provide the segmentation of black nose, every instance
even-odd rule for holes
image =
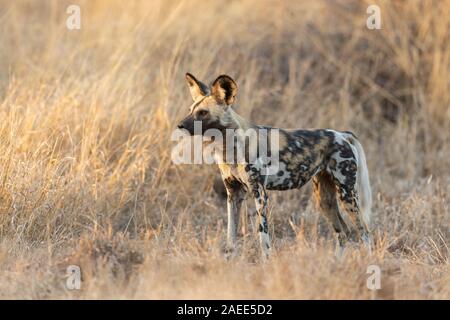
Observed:
[[[182,123],[181,123],[180,124],[179,123],[177,127],[179,128],[177,129],[184,129],[184,127]]]

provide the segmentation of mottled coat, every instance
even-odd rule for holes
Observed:
[[[226,139],[222,141],[216,153],[220,172],[227,191],[228,221],[228,245],[231,249],[235,247],[238,220],[240,208],[247,194],[251,195],[255,201],[259,219],[259,230],[262,249],[265,256],[269,255],[270,245],[267,221],[267,190],[285,190],[302,188],[308,181],[313,180],[315,198],[319,207],[331,223],[338,236],[340,248],[344,245],[349,235],[350,229],[342,215],[345,211],[361,237],[370,248],[370,236],[368,228],[371,202],[371,194],[367,166],[363,148],[353,133],[322,129],[318,130],[293,130],[274,128],[252,124],[237,114],[232,108],[237,92],[237,86],[233,79],[225,75],[220,76],[215,80],[210,88],[190,74],[185,75],[194,102],[187,117],[181,121],[178,127],[187,130],[191,135],[195,134],[193,122],[198,121],[202,126],[202,135],[209,129],[216,129],[224,132],[228,129],[253,130],[264,135],[268,140],[272,130],[277,130],[276,151],[269,143],[266,151],[270,154],[274,153],[278,155],[277,171],[267,174],[263,171],[264,163],[247,161],[250,155],[246,154],[246,161],[239,163],[224,161],[224,155],[228,146]]]

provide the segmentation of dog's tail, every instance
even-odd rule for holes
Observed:
[[[346,139],[354,148],[357,160],[357,175],[356,186],[360,201],[359,205],[364,221],[369,228],[370,225],[371,214],[372,198],[372,194],[370,185],[368,169],[365,154],[362,145],[354,135],[350,133],[344,133]]]

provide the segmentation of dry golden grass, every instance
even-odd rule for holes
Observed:
[[[81,1],[82,29],[73,32],[65,29],[66,7],[73,1],[0,1],[0,281],[0,298],[199,298],[402,299],[449,299],[450,145],[450,1],[376,1],[381,7],[383,29],[371,31],[365,27],[367,3],[342,1],[179,1]],[[373,257],[356,248],[349,248],[341,261],[333,256],[333,234],[309,199],[310,187],[295,192],[271,193],[270,220],[275,248],[274,256],[265,264],[260,261],[257,242],[247,215],[242,216],[239,257],[227,262],[222,254],[226,222],[225,205],[211,189],[218,170],[212,166],[174,166],[170,159],[172,129],[186,113],[191,101],[183,77],[188,70],[207,82],[223,72],[235,77],[240,87],[236,111],[258,123],[284,127],[321,127],[355,131],[366,149],[374,195],[374,232],[377,245]],[[81,291],[65,289],[65,268],[70,264],[80,265],[84,277]],[[366,267],[373,263],[382,267],[381,291],[371,291],[366,288]],[[248,202],[248,213],[254,209]]]

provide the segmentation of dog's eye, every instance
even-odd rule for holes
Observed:
[[[199,110],[197,114],[198,114],[199,117],[203,117],[207,116],[209,112],[206,110]]]

